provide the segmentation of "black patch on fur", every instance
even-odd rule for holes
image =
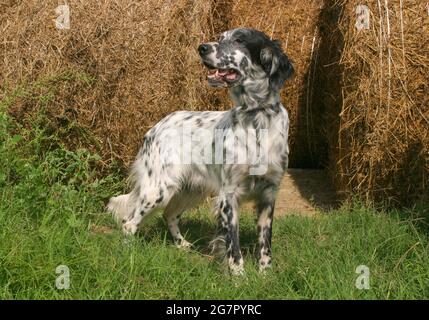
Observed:
[[[234,38],[239,40],[249,53],[253,63],[259,64],[270,77],[270,85],[274,88],[278,90],[282,87],[285,81],[293,75],[294,69],[287,55],[282,50],[280,42],[276,40],[271,40],[267,35],[260,31],[252,29],[244,29],[238,29],[234,34]],[[272,59],[263,59],[263,55],[261,54],[264,49],[270,51]],[[271,76],[272,63],[274,56],[278,61],[278,66]]]
[[[156,200],[155,203],[157,204],[161,202],[163,200],[164,196],[163,197],[164,193],[164,190],[162,189],[161,188],[159,196]]]
[[[280,43],[278,40],[272,40],[266,47],[261,49],[269,50],[271,57],[272,58],[263,60],[262,63],[264,70],[270,78],[270,84],[274,89],[279,90],[282,88],[286,80],[290,78],[294,74],[294,69],[287,55],[282,51]],[[274,60],[277,61],[275,70],[272,70],[272,65]]]
[[[244,70],[248,67],[249,63],[247,57],[243,57],[240,63],[240,67],[243,71]]]
[[[238,124],[237,113],[236,115],[237,111],[236,109],[232,109],[231,112],[231,121],[233,126],[235,126]]]
[[[227,259],[232,257],[235,264],[239,264],[240,260],[242,259],[242,255],[240,250],[238,234],[238,227],[232,224],[233,209],[230,203],[226,200],[222,200],[219,205],[221,212],[222,210],[223,215],[221,214],[218,215],[218,222],[219,228],[225,238],[227,251],[226,252]]]

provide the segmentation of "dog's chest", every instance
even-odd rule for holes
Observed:
[[[288,144],[288,131],[289,121],[287,112],[281,105],[277,113],[268,113],[262,112],[257,114],[253,117],[239,119],[234,127],[235,132],[245,131],[247,139],[240,144],[227,146],[227,148],[237,148],[247,153],[248,157],[247,159],[251,169],[248,172],[251,179],[247,181],[253,181],[252,176],[259,178],[255,180],[263,180],[278,183],[282,176],[287,166],[289,149]]]
[[[261,156],[266,156],[267,163],[278,163],[283,156],[289,153],[288,142],[288,134],[289,120],[287,112],[281,105],[276,113],[264,112],[257,113],[252,117],[243,117],[237,116],[239,120],[234,127],[234,132],[245,131],[247,138],[243,147],[247,148],[250,154],[257,154]]]

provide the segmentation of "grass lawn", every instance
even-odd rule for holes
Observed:
[[[0,299],[249,299],[409,299],[429,297],[429,261],[427,220],[419,219],[428,213],[428,206],[422,205],[412,210],[397,212],[381,212],[355,204],[311,218],[297,215],[280,218],[274,222],[273,241],[274,266],[271,272],[264,276],[258,275],[254,254],[256,241],[255,218],[251,213],[243,213],[240,218],[241,244],[245,255],[246,277],[230,277],[225,271],[225,266],[207,254],[207,245],[215,229],[214,221],[206,205],[190,212],[183,219],[182,228],[189,241],[195,243],[195,249],[189,252],[180,251],[173,246],[165,225],[160,217],[156,217],[135,237],[125,238],[109,215],[103,214],[103,206],[108,197],[121,191],[123,178],[113,166],[110,174],[101,178],[93,168],[99,158],[83,150],[71,152],[62,147],[59,139],[49,135],[37,125],[31,131],[20,128],[0,110]],[[358,276],[355,269],[360,265],[368,266],[370,273],[370,288],[365,290],[356,289],[355,282]],[[70,289],[56,289],[56,267],[66,265],[70,273]]]

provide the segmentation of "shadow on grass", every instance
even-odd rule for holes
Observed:
[[[185,216],[182,220],[179,225],[181,232],[186,240],[193,244],[193,248],[192,249],[204,255],[211,255],[210,242],[216,237],[216,227],[215,223],[210,221],[204,216],[198,217],[193,216],[187,217]],[[173,245],[173,240],[168,230],[167,225],[161,216],[160,216],[153,219],[151,223],[145,226],[138,236],[148,242],[155,241],[161,239],[166,239],[167,244]],[[245,224],[240,228],[240,246],[244,256],[254,256],[256,253],[257,239],[256,222],[253,226]]]
[[[396,211],[401,219],[405,221],[407,220],[411,221],[413,225],[418,231],[423,233],[429,236],[429,205],[424,202],[417,202],[413,207],[409,209],[405,209],[398,211]]]

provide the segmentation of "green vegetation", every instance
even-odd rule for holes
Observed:
[[[216,226],[206,206],[192,211],[183,218],[182,228],[196,247],[190,252],[180,251],[173,246],[161,217],[156,217],[135,237],[125,238],[112,219],[103,210],[106,199],[124,189],[123,178],[113,164],[109,175],[102,176],[94,169],[100,158],[85,150],[69,151],[54,133],[48,133],[36,119],[29,130],[21,127],[4,112],[13,99],[5,98],[0,105],[0,299],[136,299],[176,298],[181,299],[297,299],[301,298],[320,299],[356,298],[361,299],[409,299],[429,297],[429,267],[428,230],[426,222],[421,216],[428,213],[428,205],[401,212],[381,212],[355,204],[312,218],[295,215],[277,219],[274,224],[273,244],[274,262],[273,270],[264,276],[258,274],[254,256],[256,237],[254,217],[251,213],[241,215],[241,242],[245,255],[246,277],[230,277],[225,271],[225,267],[207,254],[207,245]],[[67,265],[70,271],[70,290],[58,290],[55,285],[56,269],[60,265]],[[358,265],[368,265],[370,274],[370,290],[358,290],[355,286]]]

